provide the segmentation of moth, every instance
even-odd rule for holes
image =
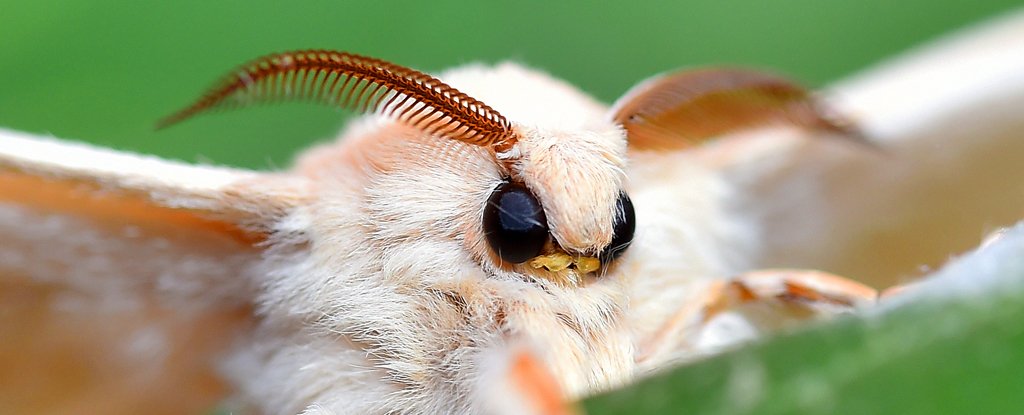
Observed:
[[[1024,157],[1024,16],[1017,15],[930,46],[816,95],[779,76],[734,67],[664,73],[638,85],[609,107],[545,73],[516,64],[470,65],[433,76],[383,60],[341,52],[314,50],[274,54],[238,68],[194,104],[162,121],[164,127],[213,110],[281,100],[307,100],[372,114],[350,124],[338,139],[305,151],[287,171],[270,172],[190,165],[0,129],[0,328],[0,408],[13,413],[203,413],[218,404],[241,413],[286,414],[569,413],[566,402],[622,385],[670,364],[697,359],[742,341],[874,303],[879,289],[911,280],[921,265],[934,265],[976,243],[987,231],[1020,218],[1024,189],[1018,177]]]

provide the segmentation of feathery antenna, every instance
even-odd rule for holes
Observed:
[[[375,112],[430,133],[480,146],[490,147],[499,153],[512,149],[516,139],[510,124],[501,114],[482,102],[469,96],[425,73],[378,59],[342,52],[323,50],[302,50],[269,55],[245,65],[226,77],[193,104],[159,121],[156,128],[163,128],[212,109],[238,108],[260,103],[288,100],[303,100],[365,112]]]

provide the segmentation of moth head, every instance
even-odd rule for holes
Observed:
[[[518,153],[490,194],[483,208],[482,229],[491,253],[491,261],[560,282],[578,283],[591,274],[596,275],[613,264],[632,242],[635,226],[635,215],[632,202],[623,188],[623,165],[624,141],[616,128],[605,131],[560,131],[523,125],[514,125],[519,138],[514,150]]]
[[[465,240],[472,257],[494,272],[523,275],[572,286],[612,266],[632,242],[635,226],[634,206],[624,190],[623,160],[626,146],[622,130],[607,122],[595,128],[555,128],[511,121],[490,106],[425,73],[377,59],[340,52],[313,50],[276,54],[253,61],[228,76],[194,104],[161,121],[160,128],[209,110],[286,99],[306,100],[383,115],[395,125],[357,139],[361,154],[347,163],[371,166],[377,176],[365,180],[368,194],[376,192],[376,206],[388,209],[401,205],[405,212],[385,212],[377,216],[402,235],[389,238],[397,243],[439,236]],[[400,198],[446,203],[454,199],[479,198],[459,206],[475,206],[447,219],[435,216],[428,203],[419,206]],[[385,190],[392,182],[403,188],[390,193]],[[440,180],[451,185],[438,186]]]

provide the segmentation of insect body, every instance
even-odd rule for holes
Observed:
[[[726,140],[718,147],[701,143],[766,125],[780,125],[815,146],[843,146],[807,136],[851,136],[855,131],[797,85],[763,73],[733,69],[666,74],[640,85],[609,109],[566,84],[519,65],[469,66],[433,76],[374,58],[320,50],[275,54],[241,67],[193,105],[163,121],[164,127],[209,110],[284,98],[309,100],[375,114],[351,125],[340,140],[307,151],[288,172],[262,173],[182,165],[6,133],[0,159],[0,213],[6,252],[29,260],[4,262],[5,292],[20,286],[33,301],[17,314],[37,318],[30,339],[76,332],[77,353],[118,361],[149,361],[162,370],[127,380],[111,365],[108,390],[144,389],[143,397],[202,379],[210,386],[175,399],[170,412],[202,410],[227,395],[238,409],[259,413],[469,413],[543,409],[545,392],[559,402],[614,387],[676,360],[692,359],[747,336],[811,316],[831,315],[873,301],[875,290],[828,274],[799,271],[746,272],[758,264],[764,238],[756,215],[742,214],[746,194],[727,170],[737,161]],[[73,293],[76,314],[101,323],[106,331],[78,333],[49,298],[53,290]],[[743,332],[708,331],[717,317],[768,304]],[[525,372],[551,381],[540,393],[518,380]],[[47,356],[41,349],[22,348],[21,360],[39,365]],[[118,338],[137,340],[133,347],[103,348]],[[495,404],[503,398],[526,396],[509,405]],[[764,199],[771,208],[785,197]]]
[[[740,70],[709,71],[696,78],[687,73],[667,76],[628,96],[617,114],[538,73],[514,65],[456,70],[443,76],[460,85],[458,90],[428,75],[371,58],[330,51],[298,51],[270,56],[243,67],[193,106],[170,118],[171,122],[210,108],[281,98],[312,98],[328,104],[372,110],[396,120],[366,128],[300,162],[297,168],[322,191],[311,205],[298,207],[287,221],[305,221],[302,234],[281,242],[270,240],[277,250],[299,241],[301,254],[271,268],[289,268],[305,262],[298,273],[280,272],[271,285],[273,298],[294,298],[296,302],[278,305],[300,317],[289,326],[305,327],[312,321],[368,351],[373,358],[339,362],[335,383],[314,402],[355,412],[418,412],[473,411],[480,380],[480,351],[505,348],[510,341],[523,341],[537,351],[571,398],[626,382],[638,373],[637,341],[630,332],[627,307],[630,290],[642,289],[645,280],[684,286],[702,280],[704,275],[729,275],[742,268],[713,258],[727,256],[716,251],[744,244],[710,230],[700,230],[709,240],[689,239],[680,234],[649,235],[647,242],[675,248],[659,254],[647,246],[631,247],[638,219],[654,205],[668,203],[709,217],[721,216],[723,199],[705,196],[693,202],[688,194],[713,194],[717,180],[709,169],[687,168],[659,173],[690,192],[653,196],[643,184],[627,182],[627,151],[631,130],[688,132],[680,118],[699,117],[702,127],[721,133],[728,125],[714,126],[711,101],[757,123],[775,119],[842,130],[817,114],[808,93],[778,78]],[[343,379],[357,366],[381,369],[379,387]],[[656,271],[632,260],[633,249],[648,260],[660,256],[689,265]],[[296,374],[331,352],[297,353],[286,349]],[[299,401],[268,409],[272,412],[297,411],[309,402]],[[685,261],[685,251],[711,251],[704,261]],[[647,131],[631,144],[642,148],[644,137],[673,138]],[[703,133],[676,144],[680,149],[708,136]],[[379,396],[356,406],[350,396]],[[700,90],[707,82],[721,79],[720,85]],[[636,209],[629,192],[640,191]],[[331,403],[342,396],[348,403]]]

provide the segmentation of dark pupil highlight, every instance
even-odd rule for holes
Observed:
[[[506,231],[513,232],[526,232],[537,227],[538,225],[536,218],[543,213],[532,199],[531,197],[519,192],[508,192],[500,199],[499,208],[499,220],[501,225]]]
[[[548,239],[548,227],[543,209],[539,202],[524,185],[505,181],[493,190],[484,210],[483,227],[488,243],[503,261],[519,264],[539,255]]]

